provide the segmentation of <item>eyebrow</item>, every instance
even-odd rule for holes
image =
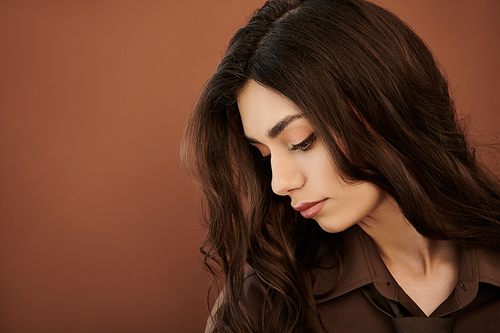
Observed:
[[[302,114],[294,114],[296,115],[291,115],[287,116],[282,119],[277,123],[268,131],[267,136],[272,139],[277,137],[290,123],[297,119],[302,118]],[[261,142],[249,137],[246,137],[247,142],[253,144],[251,143],[256,144]]]

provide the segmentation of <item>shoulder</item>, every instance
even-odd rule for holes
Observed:
[[[267,296],[267,289],[265,283],[260,278],[255,270],[248,264],[245,266],[242,296],[242,301],[245,311],[251,322],[258,323],[262,315],[262,309]],[[215,331],[214,324],[214,318],[217,312],[225,300],[226,288],[224,288],[219,295],[212,309],[211,314],[208,318],[205,333],[210,333]]]
[[[267,293],[267,289],[266,285],[260,278],[257,273],[250,265],[246,265],[243,286],[243,299],[244,305],[250,317],[255,319],[260,317],[263,303],[266,301]]]

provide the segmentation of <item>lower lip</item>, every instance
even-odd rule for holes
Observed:
[[[314,205],[304,210],[300,211],[300,213],[304,218],[308,219],[312,218],[318,214],[321,209],[322,209],[326,202],[326,198],[325,200],[321,201]]]

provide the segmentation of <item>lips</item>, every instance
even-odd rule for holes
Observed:
[[[296,205],[291,207],[295,210],[299,211],[302,216],[307,219],[312,218],[319,213],[319,212],[323,207],[326,202],[326,198],[322,200],[313,202],[300,202]]]

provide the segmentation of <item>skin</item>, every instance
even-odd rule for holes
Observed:
[[[269,137],[269,131],[278,123],[290,116],[300,115],[300,111],[297,106],[287,99],[273,91],[254,82],[250,81],[238,97],[238,104],[245,134],[249,142],[259,149],[263,156],[270,156],[270,160],[272,172],[272,188],[275,193],[282,196],[289,196],[291,200],[291,205],[295,207],[307,202],[325,201],[324,205],[314,218],[326,232],[341,232],[362,221],[367,224],[371,224],[373,220],[379,220],[392,213],[387,195],[374,185],[364,182],[349,183],[344,181],[335,167],[327,150],[319,138],[302,149],[293,149],[294,146],[299,146],[310,137],[314,131],[310,124],[303,117],[298,117],[293,120],[274,138]]]
[[[421,236],[405,218],[392,198],[372,184],[365,182],[346,182],[339,173],[321,139],[314,136],[314,129],[301,115],[300,109],[290,100],[278,93],[253,81],[249,81],[239,95],[237,100],[245,135],[250,143],[259,149],[263,156],[270,158],[272,173],[272,189],[277,195],[290,197],[292,208],[308,207],[312,203],[320,203],[308,212],[300,212],[306,217],[315,219],[325,231],[334,233],[343,231],[357,224],[373,239],[385,264],[402,289],[410,296],[426,315],[430,315],[450,294],[457,283],[458,269],[457,250],[447,241],[430,241]]]

